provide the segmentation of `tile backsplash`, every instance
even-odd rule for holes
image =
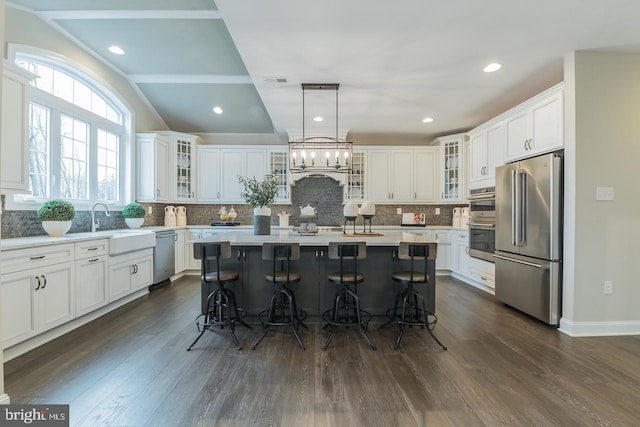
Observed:
[[[295,227],[299,222],[300,206],[312,205],[317,208],[317,224],[321,226],[344,225],[342,193],[343,189],[336,181],[327,177],[308,177],[300,180],[291,189],[291,204],[280,204],[272,205],[272,225],[278,225],[277,213],[284,212],[291,214],[289,224]],[[447,226],[452,224],[453,208],[466,204],[390,205],[376,205],[376,214],[372,220],[372,225],[400,225],[402,215],[397,213],[398,207],[404,212],[420,212],[425,213],[427,225]],[[5,196],[2,196],[1,238],[12,238],[45,235],[36,211],[14,210],[5,211]],[[217,213],[222,204],[183,204],[187,207],[187,225],[206,225],[219,220]],[[127,228],[120,211],[111,212],[111,216],[107,217],[101,208],[96,213],[96,217],[100,222],[99,230]],[[169,204],[155,203],[141,203],[147,209],[151,205],[153,213],[145,216],[144,226],[164,226],[164,208]],[[77,211],[70,233],[90,231],[91,211]],[[248,225],[252,224],[253,208],[246,204],[227,204],[226,209],[234,207],[238,213],[237,222]],[[359,217],[356,221],[357,227],[363,226],[363,218]],[[440,214],[436,215],[436,208],[440,208]]]

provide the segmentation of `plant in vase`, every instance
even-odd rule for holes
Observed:
[[[139,204],[134,202],[135,203],[130,203],[125,206],[122,211],[122,214],[128,227],[131,228],[140,228],[144,222],[145,210],[143,206]]]
[[[244,185],[244,191],[240,194],[246,202],[254,207],[254,234],[259,235],[266,235],[270,234],[271,210],[269,206],[273,203],[278,192],[278,175],[275,173],[269,173],[262,181],[258,181],[255,177],[252,178],[240,176],[238,178],[240,183]]]
[[[63,236],[69,231],[73,219],[75,218],[76,214],[74,207],[70,202],[59,199],[53,199],[46,202],[38,209],[37,214],[42,221],[43,228],[50,236],[57,237]]]

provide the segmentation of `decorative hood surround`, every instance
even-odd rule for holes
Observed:
[[[337,181],[340,186],[346,185],[349,174],[328,172],[301,172],[290,175],[292,180],[291,184],[294,185],[300,180],[304,178],[327,177]]]

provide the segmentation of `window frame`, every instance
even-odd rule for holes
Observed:
[[[60,134],[59,118],[64,114],[86,122],[90,118],[91,147],[89,160],[89,200],[69,200],[78,211],[90,210],[93,203],[101,200],[96,198],[98,187],[91,184],[96,183],[97,169],[97,138],[98,128],[121,137],[118,161],[119,165],[119,188],[120,198],[119,203],[109,203],[110,209],[118,211],[133,200],[135,177],[133,169],[135,162],[134,125],[134,115],[133,110],[117,91],[106,81],[98,77],[96,73],[83,65],[71,59],[50,51],[32,46],[10,43],[7,49],[9,62],[15,63],[16,56],[32,57],[33,60],[61,70],[83,83],[100,95],[114,108],[122,114],[122,125],[119,124],[49,93],[32,86],[29,91],[29,104],[35,103],[51,110],[51,134],[50,153],[54,157],[54,151],[59,150]],[[43,202],[52,198],[35,198],[28,200],[15,200],[13,196],[7,194],[5,202],[7,210],[37,210]],[[55,155],[56,162],[60,160],[59,155]]]

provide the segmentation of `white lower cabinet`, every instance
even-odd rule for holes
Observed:
[[[75,267],[74,262],[65,262],[30,270],[26,270],[2,275],[2,321],[3,347],[6,348],[67,322],[75,317]]]
[[[175,258],[175,274],[178,274],[184,271],[186,267],[186,251],[185,244],[186,240],[187,230],[176,230]]]
[[[438,240],[438,248],[436,262],[436,270],[450,270],[451,249],[450,230],[432,230],[432,238]]]
[[[153,260],[153,248],[133,252],[110,257],[109,274],[109,303],[136,291],[152,284]]]
[[[107,288],[108,266],[109,255],[104,255],[82,260],[76,262],[76,315],[79,316],[85,314],[108,304],[108,292]]]
[[[200,260],[194,258],[193,245],[193,241],[202,238],[202,229],[188,229],[187,242],[185,245],[185,258],[186,268],[190,270],[200,269]]]
[[[451,233],[452,250],[451,265],[451,270],[463,276],[469,276],[469,265],[470,259],[468,242],[469,232],[466,230],[452,230]]]
[[[476,258],[471,257],[469,263],[469,274],[471,278],[489,288],[494,289],[495,287],[495,264],[490,262],[489,262]]]

